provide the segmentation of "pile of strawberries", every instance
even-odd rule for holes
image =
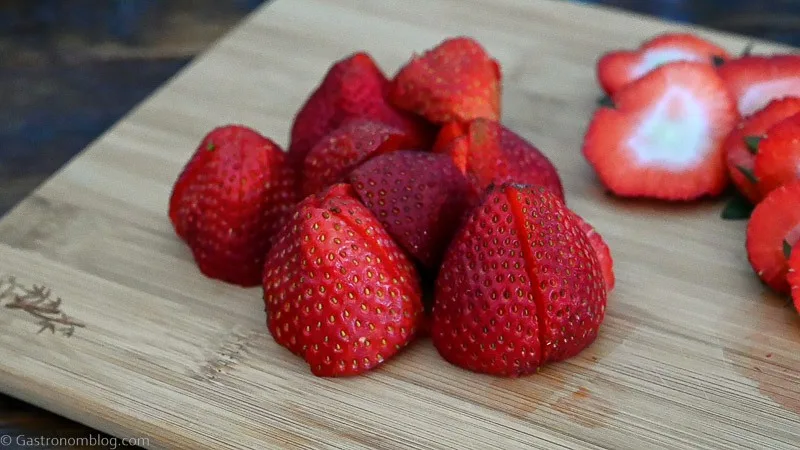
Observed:
[[[800,56],[787,54],[751,55],[748,48],[740,57],[733,57],[725,49],[692,34],[664,34],[645,42],[636,51],[612,51],[602,56],[597,63],[597,74],[600,85],[608,95],[595,113],[586,133],[583,152],[604,185],[617,196],[683,201],[722,194],[732,181],[738,193],[723,211],[723,218],[749,218],[746,247],[752,268],[766,284],[779,293],[792,293],[796,308],[800,309],[800,220]]]
[[[389,360],[419,336],[428,334],[443,359],[469,370],[502,376],[518,376],[534,372],[543,364],[575,356],[596,338],[614,281],[610,251],[598,233],[566,206],[560,176],[545,154],[501,123],[501,67],[477,42],[457,36],[410,60],[389,80],[367,53],[357,53],[334,63],[295,117],[288,153],[271,140],[244,126],[222,126],[207,134],[175,183],[168,212],[177,234],[188,244],[201,271],[207,276],[244,286],[262,285],[268,327],[276,342],[307,361],[314,375],[343,376],[361,374]]]

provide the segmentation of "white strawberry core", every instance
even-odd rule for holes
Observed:
[[[697,55],[678,49],[664,48],[662,49],[654,49],[645,51],[641,61],[634,69],[634,74],[637,79],[659,66],[672,62],[679,61],[699,61],[700,59]]]
[[[746,90],[739,98],[738,106],[742,115],[749,115],[761,109],[774,99],[778,99],[789,96],[800,96],[800,77],[786,77],[788,78],[777,79],[764,82],[753,85]]]
[[[708,122],[704,108],[691,91],[678,87],[671,87],[643,119],[636,132],[630,137],[628,144],[640,166],[651,166],[674,170],[679,170],[693,166],[702,161],[709,148],[708,141]]]

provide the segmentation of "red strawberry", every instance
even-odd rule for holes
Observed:
[[[214,129],[206,136],[176,181],[169,204],[169,216],[178,236],[187,242],[202,273],[209,277],[244,286],[254,286],[260,284],[264,258],[269,248],[270,240],[284,217],[296,201],[294,172],[286,160],[284,152],[274,143],[251,129],[241,126],[230,125]]]
[[[296,115],[291,132],[291,143],[289,149],[290,160],[297,165],[301,165],[308,153],[319,140],[337,128],[348,119],[361,118],[382,122],[416,136],[418,140],[425,141],[431,132],[421,120],[391,107],[388,102],[389,81],[368,54],[361,52],[352,55],[333,64],[318,87],[314,91]]]
[[[392,83],[389,99],[398,108],[416,113],[435,123],[446,123],[452,121],[468,121],[480,117],[496,120],[500,119],[501,85],[501,71],[498,63],[490,57],[479,43],[467,37],[458,37],[444,41],[436,47],[420,56],[413,57],[396,75]]]
[[[800,245],[796,245],[792,248],[788,263],[787,281],[790,287],[791,296],[796,310],[800,313],[800,249]]]
[[[719,73],[736,99],[739,111],[744,117],[761,109],[773,100],[791,96],[797,96],[800,91],[800,56],[794,55],[779,55],[775,56],[747,56],[727,62],[719,68]]]
[[[533,373],[543,364],[568,358],[577,354],[595,339],[604,317],[607,295],[599,262],[589,240],[563,202],[544,187],[530,188],[507,184],[489,190],[482,204],[470,213],[464,225],[456,234],[445,256],[437,282],[431,333],[434,345],[445,360],[469,370],[503,376],[518,376]]]
[[[787,259],[789,250],[800,240],[800,181],[793,181],[772,191],[756,206],[751,215],[747,228],[746,246],[750,263],[756,273],[766,284],[779,293],[789,293],[789,286],[786,279],[788,267]]]
[[[447,156],[413,151],[398,151],[379,156],[362,165],[351,173],[349,179],[362,202],[369,208],[399,245],[428,268],[434,268],[439,262],[467,206],[468,182]]]
[[[739,191],[755,205],[761,200],[762,195],[755,179],[755,155],[757,151],[757,143],[773,125],[795,114],[800,113],[800,98],[790,97],[780,100],[773,100],[764,108],[745,118],[731,131],[724,144],[729,175]]]
[[[609,293],[614,289],[615,283],[615,277],[613,269],[613,259],[609,247],[602,237],[591,225],[578,215],[574,213],[574,218],[580,228],[586,235],[596,254],[603,276],[606,289]]]
[[[356,199],[350,185],[335,185],[325,192],[308,197],[299,204],[279,235],[265,265],[263,281],[268,327],[276,342],[305,359],[316,376],[354,376],[372,369],[391,358],[410,342],[416,334],[423,317],[419,279],[411,263],[370,212]]]
[[[303,168],[303,182],[301,188],[303,196],[314,194],[333,184],[344,180],[351,171],[367,160],[378,155],[400,149],[418,148],[419,140],[400,129],[382,123],[359,119],[355,119],[345,122],[342,126],[326,136],[317,143],[306,158]]]
[[[487,119],[477,119],[466,124],[450,123],[441,129],[433,150],[450,155],[457,167],[465,174],[472,185],[474,197],[480,194],[491,184],[498,185],[507,182],[546,187],[559,197],[564,198],[563,188],[557,171],[549,159],[534,146],[501,124]]]
[[[765,137],[758,142],[757,153],[755,160],[755,176],[758,181],[757,185],[763,197],[781,185],[800,178],[800,114],[796,114],[778,123],[769,129]]]
[[[667,63],[681,61],[701,62],[711,65],[718,65],[724,63],[730,56],[727,51],[710,42],[692,34],[682,33],[668,33],[656,37],[643,43],[638,50],[632,51],[625,50],[609,52],[602,56],[597,65],[598,78],[602,87],[607,94],[613,95],[628,84],[642,77],[654,69]]]
[[[586,134],[583,153],[606,187],[617,195],[624,197],[645,197],[669,200],[692,200],[703,196],[720,194],[726,186],[728,178],[721,144],[738,120],[735,104],[712,66],[693,62],[677,62],[664,65],[625,87],[614,96],[614,108],[603,107],[596,112]]]

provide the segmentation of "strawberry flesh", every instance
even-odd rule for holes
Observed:
[[[499,185],[505,183],[513,183],[545,187],[563,200],[564,194],[560,177],[554,165],[540,150],[512,131],[497,122],[486,119],[477,119],[467,123],[451,123],[442,127],[434,145],[434,152],[448,154],[470,182],[472,189],[472,198],[479,198],[483,191],[491,185]]]
[[[625,86],[664,64],[681,61],[686,61],[704,63],[709,65],[724,64],[730,57],[729,53],[724,49],[712,43],[692,34],[682,33],[670,33],[657,36],[642,44],[638,50],[632,51],[623,50],[610,52],[603,55],[597,63],[597,73],[598,79],[604,91],[609,95],[613,95]]]
[[[588,238],[563,202],[547,189],[506,184],[489,190],[482,204],[471,212],[448,249],[436,285],[436,296],[433,311],[432,338],[439,353],[451,363],[473,371],[512,377],[533,373],[544,363],[570,358],[594,341],[604,317],[607,296],[599,262]]]
[[[428,269],[436,268],[467,206],[467,196],[469,187],[465,178],[446,155],[409,151],[398,151],[379,156],[365,163],[350,174],[349,180],[361,200],[372,212],[401,247]]]
[[[320,194],[308,197],[300,203],[280,233],[264,267],[263,285],[268,327],[276,342],[305,359],[315,375],[327,377],[349,376],[366,372],[389,360],[412,340],[421,325],[423,314],[419,279],[412,264],[369,211],[356,199],[350,186],[339,184]]]
[[[794,306],[797,312],[800,313],[800,244],[795,244],[792,249],[788,263],[787,282],[790,287],[790,291]]]
[[[728,181],[722,146],[723,141],[738,120],[738,114],[733,100],[712,66],[693,62],[677,62],[664,65],[625,87],[614,96],[614,108],[602,107],[595,113],[585,137],[583,153],[598,175],[602,183],[613,193],[622,197],[643,197],[670,200],[688,200],[721,194]]]
[[[270,246],[270,242],[284,218],[297,201],[295,191],[295,174],[278,145],[249,128],[236,125],[218,127],[206,135],[176,181],[170,198],[169,216],[177,235],[187,243],[201,272],[206,276],[242,286],[254,286],[259,285],[265,256]]]
[[[607,292],[611,292],[614,288],[615,284],[615,277],[613,269],[613,260],[609,247],[603,238],[591,225],[578,215],[574,213],[574,217],[580,228],[586,235],[596,254],[603,276]]]
[[[774,100],[792,96],[797,96],[800,91],[800,55],[777,55],[775,56],[745,56],[728,62],[719,68],[719,74],[723,79],[736,100],[741,116],[747,116],[761,109]]]

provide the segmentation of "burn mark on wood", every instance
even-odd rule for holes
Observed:
[[[61,310],[63,300],[59,297],[52,299],[52,290],[44,285],[33,285],[29,288],[21,284],[12,276],[0,277],[0,304],[8,309],[22,311],[36,319],[39,327],[37,334],[47,331],[69,337],[73,335],[77,328],[85,328],[86,324],[68,315]]]

